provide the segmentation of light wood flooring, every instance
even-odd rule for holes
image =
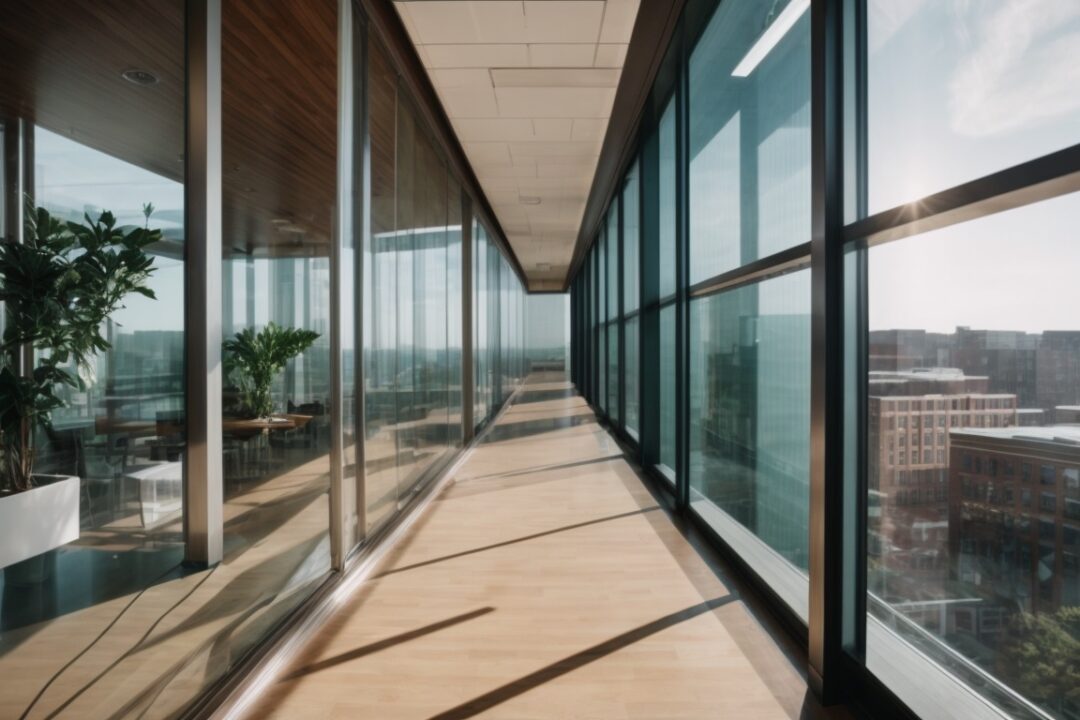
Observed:
[[[623,456],[622,450],[566,382],[531,382],[507,410],[393,552],[267,690],[248,714],[253,718],[439,718],[741,718],[798,718],[822,714],[807,694],[802,660],[768,621],[754,612],[714,560],[706,560],[679,529]]]

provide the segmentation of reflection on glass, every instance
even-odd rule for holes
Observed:
[[[526,296],[526,306],[527,310],[525,319],[527,374],[542,372],[565,373],[569,367],[567,359],[569,348],[569,295],[538,294]]]
[[[184,598],[182,470],[185,458],[184,307],[184,85],[184,3],[133,0],[122,7],[40,1],[5,5],[0,40],[0,135],[7,149],[22,141],[28,151],[25,196],[19,198],[16,173],[0,172],[0,233],[5,241],[17,241],[19,203],[43,208],[59,221],[90,226],[108,211],[123,232],[146,227],[162,236],[142,250],[154,268],[145,285],[156,298],[130,293],[97,329],[111,346],[87,358],[80,387],[54,386],[51,392],[64,404],[50,411],[51,426],[34,433],[33,488],[9,495],[11,474],[0,471],[0,715],[43,717],[63,707],[70,717],[104,717],[141,698],[140,708],[164,717],[186,708],[200,690],[200,683],[171,685],[168,698],[159,693],[215,631],[190,622],[196,604],[176,604]],[[124,81],[110,61],[117,56],[101,50],[125,44],[124,66],[151,67],[160,78],[152,91]],[[148,626],[174,605],[165,624],[179,640],[170,643],[159,633],[142,642]],[[139,43],[124,44],[123,26],[146,26]],[[47,348],[37,348],[31,368],[53,353]],[[57,527],[68,527],[67,543],[50,534]],[[129,602],[140,620],[118,616]],[[105,650],[118,660],[110,666],[100,661]],[[76,372],[74,363],[63,362],[62,369]]]
[[[803,13],[744,77],[732,73],[753,48],[765,29],[779,16],[774,3],[762,3],[755,0],[733,0],[720,5],[690,57],[689,68],[690,244],[690,284],[700,281],[809,240],[810,222],[810,49],[809,12]]]
[[[665,474],[674,480],[676,467],[676,309],[674,304],[661,308],[660,315],[659,401],[660,405],[660,463],[668,470]]]
[[[974,3],[869,1],[867,5],[869,212],[878,212],[1080,142],[1080,105],[1077,39],[1080,28],[1080,4],[1069,0],[1045,0]]]
[[[447,301],[445,310],[447,321],[447,386],[449,407],[448,412],[447,443],[450,448],[461,447],[463,427],[462,389],[464,381],[462,363],[463,330],[462,325],[462,231],[463,227],[461,186],[451,174],[448,178],[447,207],[446,296]]]
[[[635,160],[626,176],[622,194],[624,265],[624,312],[628,313],[637,309],[639,305],[640,288],[639,273],[639,246],[640,242],[639,225],[639,214],[640,210],[638,164]]]
[[[677,207],[676,188],[676,107],[673,97],[669,102],[661,118],[658,130],[659,142],[658,189],[659,197],[659,232],[658,236],[659,252],[659,296],[664,299],[676,292],[676,217]]]
[[[640,421],[639,396],[639,369],[638,365],[639,329],[639,317],[635,316],[626,320],[624,328],[626,349],[625,354],[625,367],[626,395],[625,399],[626,411],[625,422],[627,429],[637,434]]]
[[[1072,717],[1078,711],[1075,670],[1080,641],[1080,421],[1080,289],[1075,280],[1080,250],[1074,239],[1080,196],[1075,194],[869,249],[868,552],[868,665],[913,705],[920,704],[918,668],[893,664],[890,636],[872,630],[886,625],[1010,713],[1028,715],[1013,692],[1058,718]],[[912,292],[911,278],[918,276],[920,288],[937,288],[939,293]]]
[[[803,572],[808,566],[810,344],[810,273],[805,270],[695,300],[691,303],[690,354],[690,479],[692,507],[738,550],[746,544],[746,530],[769,548],[771,552],[756,542],[742,553],[762,576],[798,612],[805,612],[807,584]]]
[[[450,317],[460,312],[461,264],[461,197],[414,106],[389,63],[381,45],[372,36],[368,56],[371,141],[372,225],[365,251],[365,330],[364,339],[366,430],[365,449],[367,533],[389,520],[430,477],[442,467],[450,449],[459,444],[461,433],[461,322]],[[488,356],[477,351],[477,403],[489,403]],[[490,329],[486,323],[478,323],[477,342],[487,347]],[[486,273],[477,272],[477,286],[483,297],[488,292]],[[476,304],[479,313],[491,312],[484,303]],[[477,235],[478,248],[484,245],[482,234]]]
[[[259,11],[258,3],[239,1],[222,6],[223,42],[222,66],[223,260],[222,268],[223,404],[221,463],[224,501],[224,561],[207,582],[207,587],[220,583],[215,611],[236,627],[220,641],[224,649],[209,660],[203,683],[232,668],[325,579],[330,569],[329,506],[330,385],[330,249],[337,169],[334,136],[337,118],[336,81],[313,85],[309,75],[336,62],[336,5],[330,0],[311,3],[295,0],[275,6],[280,14],[272,27],[250,21]],[[320,41],[313,43],[293,30],[302,24]]]
[[[608,415],[616,424],[620,422],[619,403],[619,385],[620,373],[619,338],[621,326],[620,317],[620,294],[619,259],[620,243],[618,210],[618,203],[613,203],[608,210],[605,251],[605,261],[607,316],[610,322],[607,331],[607,385],[606,390],[607,398],[606,411]]]
[[[639,258],[640,249],[639,214],[640,209],[638,163],[634,161],[625,179],[622,195],[623,231],[623,264],[624,314],[636,311],[640,303]],[[625,395],[626,427],[636,434],[639,424],[639,388],[638,359],[639,351],[637,318],[626,320],[624,349],[625,357]]]

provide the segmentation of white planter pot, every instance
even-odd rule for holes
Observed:
[[[36,476],[35,480],[42,484],[29,490],[0,497],[0,526],[4,535],[0,541],[0,568],[28,559],[78,539],[80,532],[80,478],[76,476]]]

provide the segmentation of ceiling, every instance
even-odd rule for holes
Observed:
[[[337,112],[337,25],[335,0],[230,0],[222,9],[222,155],[223,243],[225,255],[324,257],[328,256],[332,213],[335,200]],[[5,17],[15,19],[0,25],[0,119],[20,117],[81,144],[179,183],[184,181],[184,0],[5,0]],[[126,81],[121,74],[130,68],[149,72],[156,80],[146,87]]]
[[[482,187],[534,290],[558,290],[563,287],[597,164],[640,0],[404,0],[394,2]]]

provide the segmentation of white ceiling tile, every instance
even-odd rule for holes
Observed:
[[[498,189],[485,187],[484,191],[490,203],[494,206],[512,204],[518,203],[518,193],[516,189]]]
[[[507,43],[518,43],[525,41],[525,20],[521,2],[514,0],[485,0],[481,2],[465,2],[454,0],[425,0],[406,3],[409,16],[420,44]]]
[[[396,2],[395,7],[411,39],[416,46],[422,44],[418,32],[409,12],[409,4],[402,2]]]
[[[492,68],[491,73],[491,80],[496,87],[600,87],[613,88],[617,87],[620,70],[613,68]]]
[[[508,167],[504,165],[492,166],[480,165],[473,163],[475,172],[482,182],[493,181],[505,181],[516,186],[515,178],[535,178],[537,173],[535,164],[517,163]]]
[[[448,44],[423,46],[428,57],[429,67],[440,68],[478,68],[501,67],[529,67],[528,45],[520,44]]]
[[[421,61],[425,68],[431,68],[432,64],[428,55],[426,47],[422,45],[417,45],[416,48]]]
[[[464,149],[471,162],[475,164],[488,165],[511,165],[511,157],[507,142],[473,142],[464,144]]]
[[[576,141],[591,141],[598,142],[602,141],[608,124],[607,119],[598,119],[578,118],[573,120],[571,134],[571,140]]]
[[[528,45],[530,65],[534,67],[592,67],[594,62],[596,47],[595,43],[569,44],[549,44],[539,43]]]
[[[438,93],[444,104],[447,114],[453,118],[490,117],[498,115],[498,107],[493,89],[489,87],[454,87],[452,88],[437,88]]]
[[[583,157],[589,159],[594,157],[595,147],[594,143],[553,142],[530,142],[526,143],[510,143],[509,149],[512,156],[517,159],[533,157],[537,158],[559,156]]]
[[[492,87],[490,71],[484,68],[437,68],[430,71],[434,85],[438,88],[481,87]]]
[[[603,118],[609,116],[616,90],[607,88],[495,88],[495,94],[502,117],[569,118],[583,117],[590,118]]]
[[[561,118],[557,119],[535,119],[531,121],[534,129],[534,135],[532,139],[536,141],[552,142],[569,141],[571,138],[572,120],[567,118]]]
[[[555,154],[542,156],[528,157],[519,157],[518,161],[532,160],[538,167],[541,165],[580,165],[593,166],[597,163],[600,152],[600,146],[594,146],[591,151],[587,151],[570,155]]]
[[[629,43],[639,4],[638,0],[607,0],[599,42],[604,43]]]
[[[414,0],[394,3],[453,124],[453,128],[505,233],[531,279],[531,286],[560,286],[573,252],[640,0],[490,0]],[[540,199],[539,204],[522,204],[521,197]]]
[[[458,119],[453,122],[454,128],[460,140],[464,142],[527,141],[534,139],[534,125],[532,119],[522,118],[518,119],[504,118],[475,118],[473,119]]]
[[[624,62],[628,46],[625,44],[599,44],[597,48],[595,67],[610,67],[621,68]]]
[[[604,6],[604,2],[597,0],[524,0],[525,24],[527,43],[583,43],[596,42],[599,36]]]
[[[595,158],[592,164],[579,165],[565,164],[551,164],[537,165],[537,176],[540,178],[567,178],[590,179],[595,165]]]

